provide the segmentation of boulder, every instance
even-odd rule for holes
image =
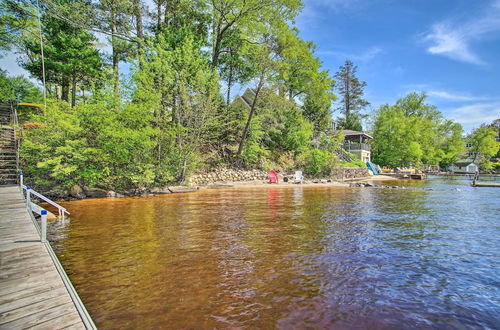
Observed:
[[[85,195],[82,188],[78,185],[76,184],[72,186],[69,192],[69,194],[71,197],[78,198],[84,198],[85,196]]]
[[[98,188],[86,188],[85,191],[85,195],[90,198],[101,198],[106,197],[108,196],[108,192],[106,190]]]
[[[171,193],[181,193],[194,192],[198,190],[198,188],[196,187],[177,186],[171,186],[167,188],[169,189]]]
[[[153,194],[170,194],[171,192],[168,187],[154,187],[156,188],[153,188],[149,191]]]
[[[119,198],[124,197],[124,195],[120,193],[113,191],[108,191],[107,193],[107,197]]]

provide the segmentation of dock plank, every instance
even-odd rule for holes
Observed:
[[[17,186],[0,186],[0,329],[23,329],[27,328],[48,329],[61,329],[66,328],[85,329],[85,326],[71,297],[45,245],[41,243],[39,235],[29,215],[22,195]]]

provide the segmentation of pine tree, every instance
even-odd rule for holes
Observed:
[[[340,127],[345,129],[362,130],[361,121],[363,117],[361,111],[370,103],[363,99],[366,82],[360,80],[356,77],[357,67],[351,61],[346,60],[344,65],[339,68],[339,70],[335,75],[336,80],[335,87],[340,97],[340,105],[337,109],[342,113],[343,117],[340,121]]]
[[[57,19],[45,14],[42,18],[44,46],[44,53],[46,80],[50,84],[54,84],[57,90],[58,98],[66,101],[70,101],[70,89],[71,91],[71,103],[73,107],[76,101],[77,87],[78,83],[99,77],[102,70],[103,64],[100,53],[96,48],[97,39],[85,29],[73,27],[68,22]],[[26,56],[20,64],[35,77],[42,81],[41,58],[41,51],[39,39],[28,34],[23,39],[23,46]]]

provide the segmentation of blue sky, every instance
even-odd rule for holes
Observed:
[[[358,66],[358,77],[367,82],[366,98],[371,104],[366,113],[385,103],[393,103],[399,98],[412,91],[425,91],[429,94],[428,102],[437,106],[446,117],[460,122],[467,131],[500,117],[500,0],[304,0],[304,8],[297,20],[297,26],[303,39],[313,41],[317,46],[316,54],[333,76],[347,58]],[[11,74],[26,74],[16,63],[16,54],[7,54],[0,62],[0,66]]]
[[[358,66],[358,77],[367,82],[366,97],[373,109],[385,103],[391,103],[411,91],[425,91],[429,94],[428,102],[437,106],[446,117],[460,122],[467,131],[500,117],[500,0],[317,0],[304,0],[305,6],[296,23],[303,39],[313,41],[317,46],[316,55],[322,60],[324,67],[334,74],[347,58]]]

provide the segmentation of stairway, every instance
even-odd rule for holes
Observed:
[[[8,185],[17,184],[17,154],[14,128],[10,126],[12,110],[10,104],[0,104],[0,185]]]

